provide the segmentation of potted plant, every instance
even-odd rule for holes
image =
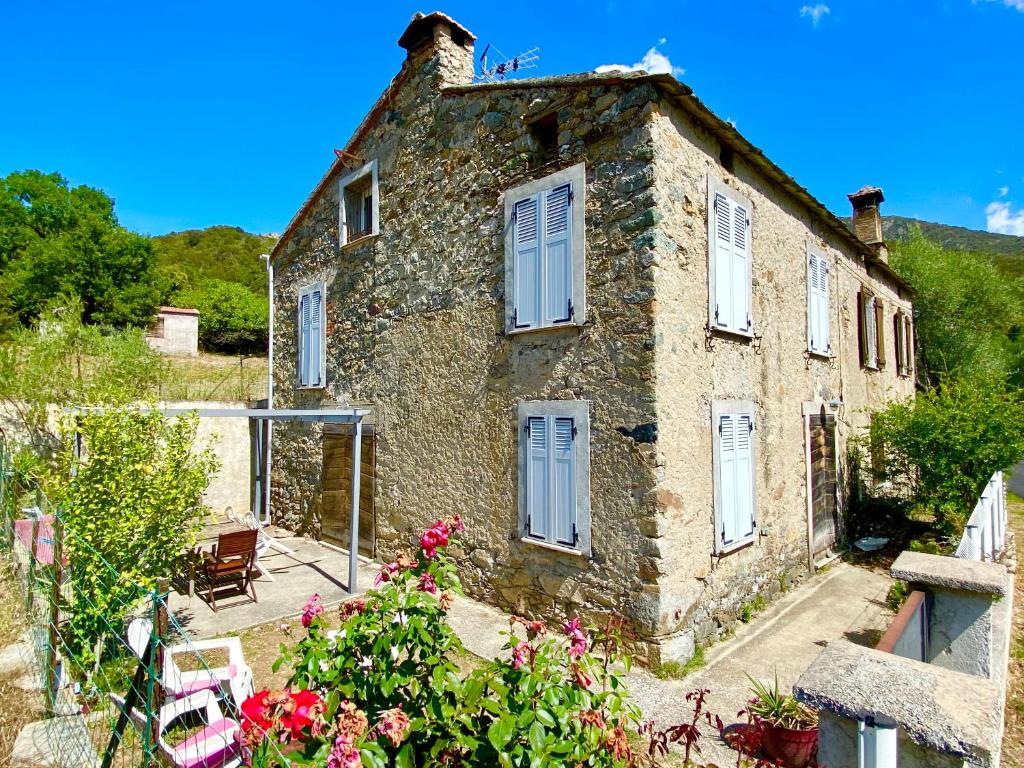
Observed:
[[[754,697],[748,705],[748,712],[761,729],[762,737],[761,748],[771,758],[781,762],[788,768],[805,768],[815,757],[818,740],[818,716],[816,711],[798,701],[790,694],[780,693],[777,675],[771,687],[747,675]]]

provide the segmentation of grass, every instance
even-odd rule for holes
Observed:
[[[203,353],[196,357],[167,357],[170,369],[165,383],[161,386],[159,396],[166,400],[237,400],[246,401],[266,398],[268,362],[266,357],[239,357]]]
[[[761,594],[757,594],[750,602],[744,604],[740,612],[740,620],[744,623],[749,623],[754,616],[764,610],[766,606],[766,602]]]
[[[659,678],[664,680],[673,679],[681,679],[703,668],[706,663],[704,646],[697,645],[692,656],[687,662],[683,663],[674,660],[666,661],[652,667],[652,672]]]

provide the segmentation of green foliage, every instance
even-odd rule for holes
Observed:
[[[951,381],[940,388],[922,392],[914,400],[892,403],[873,415],[868,441],[877,460],[872,465],[872,474],[876,482],[903,489],[911,502],[922,506],[933,515],[936,533],[950,542],[958,539],[980,493],[994,472],[1007,469],[1024,457],[1024,422],[1020,392],[1008,390],[997,380],[988,377],[974,376]]]
[[[1018,236],[995,233],[936,223],[922,221],[896,216],[883,216],[883,234],[891,246],[896,241],[910,240],[918,231],[931,241],[937,243],[946,249],[990,255],[1006,261],[1019,263],[1018,271],[1023,266],[1021,257],[1024,257],[1024,239]]]
[[[178,281],[178,288],[194,287],[209,279],[213,279],[241,284],[257,295],[265,297],[267,292],[267,278],[265,264],[259,256],[273,249],[275,237],[247,233],[239,228],[224,226],[214,226],[203,230],[190,230],[154,237],[152,241],[160,271]]]
[[[762,611],[766,605],[764,598],[761,594],[757,594],[751,601],[743,605],[740,615],[740,620],[744,623],[749,623],[753,616]]]
[[[907,582],[898,580],[889,587],[886,597],[886,605],[895,613],[899,611],[909,595],[910,590]]]
[[[159,413],[114,408],[81,413],[67,419],[63,427],[65,476],[71,478],[55,490],[52,499],[62,507],[72,585],[68,624],[63,631],[64,641],[75,650],[76,658],[88,658],[98,637],[120,629],[123,619],[147,590],[155,588],[157,579],[178,573],[181,554],[194,545],[208,512],[200,498],[218,468],[213,452],[194,448],[198,418],[195,414],[170,420]],[[76,423],[85,447],[82,459],[76,464],[71,450]]]
[[[769,686],[747,674],[753,698],[746,709],[755,717],[785,728],[798,729],[809,729],[817,726],[817,713],[798,701],[790,694],[785,694],[780,691],[777,675],[775,677],[773,686]]]
[[[200,341],[206,349],[232,353],[245,353],[260,352],[266,349],[268,328],[268,303],[265,295],[258,295],[243,285],[218,279],[206,279],[193,288],[185,289],[174,296],[172,303],[177,306],[196,308],[199,312],[199,327]]]
[[[104,331],[97,327],[83,324],[81,303],[75,298],[57,299],[43,314],[36,329],[18,328],[0,348],[0,401],[16,414],[36,444],[53,442],[55,436],[48,412],[48,407],[119,405],[145,398],[156,390],[166,373],[166,361],[149,347],[141,331],[134,329]]]
[[[989,259],[946,249],[927,239],[915,228],[906,242],[892,244],[891,265],[914,286],[916,293],[914,300],[915,324],[922,378],[933,385],[963,374],[985,372],[1006,378],[1016,369],[1020,353],[1016,339],[1024,319],[1024,290],[1019,280],[1006,278]]]
[[[684,664],[674,660],[662,662],[652,667],[652,672],[660,679],[666,680],[671,679],[681,679],[703,668],[706,664],[705,650],[704,646],[697,644],[692,655]]]
[[[113,210],[113,200],[99,190],[84,186],[73,187],[59,174],[46,174],[34,170],[12,173],[0,180],[0,331],[35,319],[50,300],[65,293],[81,297],[85,322],[118,325],[148,325],[160,298],[153,282],[155,259],[149,239],[120,227]]]

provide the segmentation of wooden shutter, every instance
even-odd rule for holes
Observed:
[[[737,529],[739,538],[743,539],[752,535],[754,529],[753,464],[752,438],[753,424],[752,416],[748,414],[736,416],[736,501]]]
[[[733,328],[744,331],[750,331],[752,326],[750,310],[750,286],[749,281],[750,255],[749,213],[746,206],[733,202],[732,207],[733,229],[733,249],[732,284]]]
[[[542,256],[542,282],[544,295],[543,318],[546,323],[558,323],[569,322],[573,319],[572,302],[571,215],[570,207],[572,199],[571,186],[566,184],[542,193],[544,204],[543,235],[544,248]]]
[[[553,419],[553,436],[551,456],[553,516],[555,542],[572,547],[576,544],[575,460],[575,427],[573,418],[557,417]]]
[[[885,337],[885,308],[884,304],[880,299],[876,297],[874,303],[876,363],[879,369],[885,368],[886,360]]]
[[[715,192],[713,208],[714,224],[713,262],[715,286],[715,300],[714,325],[721,327],[735,329],[733,323],[734,309],[733,305],[734,297],[732,272],[733,268],[732,202],[725,195]]]
[[[298,319],[299,333],[298,356],[299,382],[301,386],[309,386],[309,367],[311,335],[310,296],[309,291],[302,291],[299,298]]]
[[[309,328],[309,363],[308,386],[321,386],[323,382],[323,358],[324,324],[323,320],[324,312],[322,288],[316,287],[309,294],[310,319]]]
[[[736,441],[736,417],[731,414],[724,414],[720,416],[719,429],[720,433],[719,456],[721,499],[721,528],[720,537],[722,546],[727,547],[738,539],[736,500],[737,468]]]
[[[516,202],[514,209],[513,323],[514,328],[526,328],[535,327],[541,323],[541,265],[539,196],[532,196]]]
[[[527,535],[547,540],[552,532],[549,523],[549,497],[550,487],[548,467],[549,463],[548,450],[548,420],[544,417],[528,417],[526,425],[527,453],[527,485],[526,489],[527,509]]]
[[[905,346],[903,336],[904,330],[902,310],[898,310],[893,316],[893,334],[896,366],[898,375],[903,375],[906,369],[905,350]]]
[[[904,338],[905,348],[906,374],[912,376],[914,371],[914,354],[913,333],[910,315],[904,315]]]

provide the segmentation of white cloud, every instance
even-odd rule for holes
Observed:
[[[830,8],[821,2],[815,5],[805,5],[800,8],[799,15],[802,18],[810,18],[811,22],[814,27],[818,26],[822,18],[830,13]],[[1024,2],[1024,0],[1017,0],[1020,2]]]
[[[673,66],[669,58],[657,50],[657,47],[651,47],[641,60],[631,65],[615,64],[608,64],[599,66],[595,69],[595,73],[605,73],[617,71],[634,72],[643,70],[650,74],[671,74],[677,77],[682,76],[685,72],[685,68]],[[663,44],[665,38],[661,38],[659,44]]]
[[[1009,192],[1009,186],[1001,186],[998,190],[999,197],[1006,197]]]
[[[993,200],[985,209],[986,217],[986,229],[990,232],[1020,236],[1024,236],[1024,209],[1013,210],[1012,204]]]
[[[1024,13],[1024,0],[987,0],[990,2],[1001,2],[1005,7],[1015,9],[1016,11]],[[974,4],[978,4],[979,0],[973,0]]]

